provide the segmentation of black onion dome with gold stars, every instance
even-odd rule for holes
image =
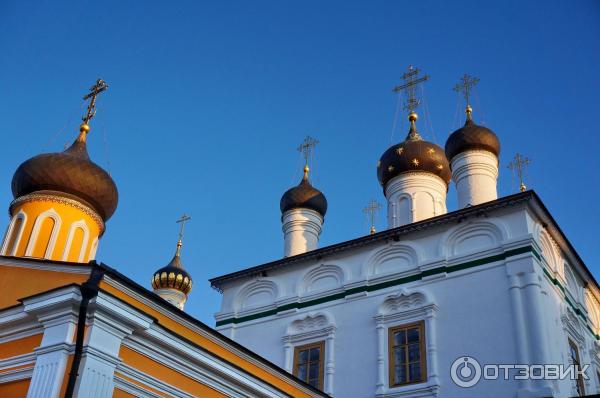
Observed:
[[[300,208],[304,208],[316,211],[323,217],[325,216],[328,206],[327,201],[323,193],[312,186],[308,178],[308,166],[306,166],[304,170],[304,175],[299,185],[290,189],[284,193],[280,201],[280,209],[282,214],[289,210]]]
[[[153,289],[175,289],[180,291],[187,295],[189,294],[192,288],[192,279],[189,273],[185,270],[181,261],[180,253],[181,251],[181,241],[179,241],[177,245],[177,249],[173,258],[166,266],[161,268],[155,272],[152,278],[152,285]]]
[[[90,128],[85,122],[80,128],[80,134],[73,144],[63,152],[42,154],[32,157],[21,164],[14,173],[12,180],[12,191],[14,198],[40,191],[50,192],[57,195],[74,196],[97,211],[105,222],[115,213],[118,202],[118,191],[116,185],[110,175],[102,168],[91,160],[87,151],[86,138]]]
[[[384,188],[391,179],[401,174],[412,172],[427,172],[438,176],[448,185],[451,179],[451,174],[448,162],[443,149],[439,146],[433,143],[423,140],[416,129],[415,122],[418,116],[414,113],[410,113],[409,118],[411,124],[409,133],[404,141],[398,144],[392,146],[384,152],[379,161],[377,167],[377,175],[380,183]]]
[[[463,127],[453,132],[449,137],[445,145],[445,151],[447,159],[451,161],[456,155],[468,150],[485,150],[491,152],[497,157],[499,157],[500,151],[500,142],[496,134],[490,129],[486,127],[478,125],[473,121],[471,115],[472,111],[470,107],[467,108],[467,119]]]

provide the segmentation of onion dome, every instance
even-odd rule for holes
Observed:
[[[310,184],[308,177],[309,167],[305,166],[304,171],[304,175],[299,185],[290,189],[284,193],[280,201],[280,207],[282,214],[289,210],[300,208],[304,208],[313,210],[319,213],[323,217],[325,216],[327,209],[327,201],[323,193]]]
[[[192,288],[192,279],[189,273],[184,268],[180,256],[182,243],[180,239],[177,244],[177,249],[173,258],[166,266],[161,268],[155,272],[152,278],[152,285],[153,289],[175,289],[180,291],[187,295],[189,294]]]
[[[78,198],[97,211],[105,222],[115,213],[118,201],[118,193],[116,185],[108,173],[90,159],[86,145],[86,136],[90,129],[85,122],[80,128],[80,134],[73,144],[63,152],[42,154],[32,157],[21,164],[14,173],[12,181],[12,191],[14,199],[38,191],[51,191],[55,194]]]
[[[417,113],[411,112],[409,116],[409,120],[411,124],[409,133],[404,141],[391,147],[385,151],[378,162],[377,175],[381,185],[385,187],[388,182],[395,177],[403,173],[414,172],[429,172],[443,179],[448,184],[451,179],[451,174],[448,161],[441,147],[433,143],[424,140],[417,131],[415,123],[417,119]]]
[[[457,130],[450,135],[445,145],[445,151],[447,159],[450,160],[458,154],[468,150],[486,150],[493,153],[497,157],[499,157],[500,149],[500,143],[498,137],[493,131],[486,127],[478,125],[472,120],[472,109],[469,105],[466,110],[467,115],[467,119],[463,127]]]

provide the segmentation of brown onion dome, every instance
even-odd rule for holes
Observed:
[[[500,151],[500,143],[498,137],[493,131],[486,127],[478,125],[472,120],[471,114],[472,110],[469,106],[467,109],[467,119],[463,127],[453,132],[449,137],[445,145],[445,151],[447,159],[451,161],[458,154],[468,150],[486,150],[493,153],[497,157],[499,157]]]
[[[282,214],[289,210],[300,208],[304,208],[316,211],[323,217],[325,216],[327,209],[327,201],[323,193],[311,185],[308,178],[308,167],[306,166],[304,170],[304,175],[299,185],[290,189],[284,193],[280,201],[280,209]]]
[[[17,198],[38,191],[50,191],[59,195],[63,193],[70,197],[74,196],[80,199],[97,211],[105,222],[115,213],[118,201],[118,193],[116,185],[108,173],[99,166],[90,160],[86,145],[86,136],[89,129],[88,124],[83,124],[78,137],[72,145],[63,152],[42,154],[32,157],[21,164],[14,173],[12,181],[12,189],[13,197]]]
[[[180,252],[181,244],[179,241],[177,249],[174,257],[165,267],[161,268],[155,272],[152,278],[152,285],[153,289],[162,289],[169,288],[178,290],[187,295],[189,294],[192,288],[192,279],[189,273],[184,268],[180,258]]]
[[[405,140],[398,144],[392,146],[384,152],[378,163],[377,170],[377,175],[380,183],[384,188],[388,182],[395,177],[403,173],[414,172],[427,172],[438,176],[448,185],[451,179],[451,174],[448,161],[441,147],[433,143],[423,140],[416,129],[415,122],[417,118],[416,114],[412,113],[409,117],[411,124],[410,130]]]

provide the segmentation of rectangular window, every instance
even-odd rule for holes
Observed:
[[[319,389],[323,390],[323,378],[324,348],[324,341],[296,347],[294,353],[294,363],[293,374],[300,379],[306,382],[312,386]]]
[[[389,351],[389,383],[390,387],[400,386],[409,384],[418,383],[426,381],[425,341],[424,328],[424,323],[422,321],[417,323],[396,327],[389,329],[388,347]]]
[[[569,347],[571,359],[572,364],[577,366],[578,368],[577,370],[581,369],[581,365],[578,348],[576,344],[571,340],[569,338]],[[582,375],[578,372],[576,382],[577,392],[579,396],[585,396],[584,385]]]

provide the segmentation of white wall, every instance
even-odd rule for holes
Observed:
[[[455,386],[449,376],[451,364],[458,356],[469,355],[484,363],[532,363],[542,357],[549,363],[567,363],[567,322],[569,311],[560,290],[543,273],[542,266],[547,267],[543,228],[526,210],[516,207],[497,211],[487,217],[469,219],[412,234],[399,242],[383,242],[315,261],[287,265],[282,269],[270,272],[268,277],[233,282],[224,287],[222,309],[216,316],[217,320],[247,316],[290,304],[328,296],[352,289],[398,279],[443,266],[448,267],[506,253],[514,253],[507,258],[462,270],[434,275],[424,279],[365,293],[361,293],[301,309],[292,309],[269,316],[237,324],[228,324],[218,328],[221,332],[282,367],[291,370],[291,360],[285,356],[293,346],[321,340],[333,342],[333,358],[324,358],[330,367],[324,389],[337,397],[385,397],[391,394],[418,390],[424,396],[474,396],[515,396],[519,388],[538,396],[554,391],[560,396],[572,396],[572,382],[555,383],[539,381],[523,383],[515,381],[481,381],[469,391]],[[428,340],[428,389],[422,384],[387,391],[387,354],[379,360],[377,321],[386,300],[422,301],[419,305],[382,317],[391,320],[384,326],[387,346],[387,328],[416,317],[427,318],[433,335]],[[594,359],[589,351],[598,347],[591,333],[579,324],[582,336],[580,353],[585,364]],[[531,245],[544,256],[542,262],[531,252],[516,254],[512,250]],[[586,388],[587,393],[596,392],[595,369]],[[303,333],[294,333],[293,322],[303,322]],[[381,387],[381,367],[385,370],[385,385]],[[424,299],[412,300],[415,294],[422,295]],[[553,259],[551,263],[561,263],[561,259]]]

